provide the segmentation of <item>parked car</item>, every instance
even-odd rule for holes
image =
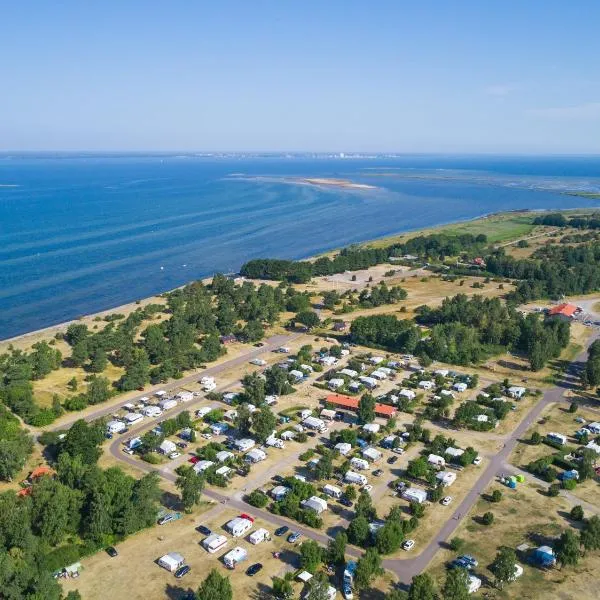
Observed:
[[[341,496],[339,500],[340,503],[344,506],[348,507],[352,507],[353,506],[353,502],[345,496]]]
[[[185,442],[177,442],[177,446],[182,449],[186,449],[188,446],[189,445]]]
[[[241,513],[240,516],[240,518],[248,520],[253,523],[255,519],[251,516],[245,513]]]
[[[280,537],[278,536],[282,536],[285,534],[289,531],[289,527],[287,526],[282,526],[274,531],[274,535]]]
[[[477,456],[473,461],[473,465],[475,465],[477,466],[481,464],[482,460],[483,459],[479,456]]]
[[[383,470],[382,469],[378,469],[374,471],[373,472],[373,476],[379,477],[380,476],[383,474]]]
[[[411,550],[414,546],[415,545],[415,541],[411,539],[407,539],[402,545],[402,549],[406,551],[407,551]]]
[[[464,561],[472,567],[474,568],[478,566],[478,561],[471,555],[462,555],[458,557],[458,560]]]
[[[392,451],[393,452],[397,454],[402,455],[404,453],[404,449],[399,447],[395,448],[393,448]]]
[[[118,552],[115,547],[111,546],[105,549],[107,553],[110,557],[114,557],[118,556]]]
[[[184,565],[175,571],[175,577],[179,579],[180,578],[184,577],[185,575],[191,571],[191,567],[188,565]]]
[[[175,515],[173,514],[168,514],[157,520],[158,525],[162,525],[174,520],[175,520]]]
[[[210,533],[212,533],[210,529],[207,527],[203,525],[200,525],[196,527],[196,530],[200,533],[207,536],[212,534]]]
[[[212,438],[212,434],[210,433],[205,433],[201,436],[205,439],[210,440]]]
[[[189,463],[194,464],[195,464],[200,461],[200,458],[197,456],[192,456],[188,461]]]
[[[299,532],[293,532],[288,536],[287,541],[290,543],[294,543],[298,541],[300,539],[301,535]]]
[[[397,456],[392,456],[387,459],[387,464],[394,464],[397,462],[398,458]]]
[[[169,459],[173,460],[180,457],[181,455],[179,452],[175,451],[173,452],[171,452],[168,456]]]
[[[363,486],[362,489],[363,490],[369,493],[372,491],[373,487],[373,485],[369,484],[367,484]]]
[[[249,566],[247,570],[246,571],[246,575],[251,576],[252,576],[259,572],[263,567],[264,566],[260,563],[256,563],[250,566]]]
[[[454,559],[454,560],[450,562],[447,566],[448,566],[448,569],[453,569],[457,568],[470,569],[471,567],[469,563],[463,560],[458,559]]]
[[[441,504],[444,506],[448,506],[452,501],[454,499],[450,496],[446,496],[441,500]]]

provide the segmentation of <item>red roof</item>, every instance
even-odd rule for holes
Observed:
[[[339,394],[332,394],[327,396],[326,401],[327,402],[338,407],[354,410],[357,410],[359,405],[359,399]],[[380,416],[390,417],[395,416],[396,410],[393,406],[385,405],[387,404],[376,403],[375,408],[375,413]]]
[[[568,317],[572,317],[578,308],[574,304],[563,303],[552,308],[548,311],[548,315],[552,316],[559,315]]]
[[[29,479],[33,480],[45,475],[53,475],[54,471],[50,467],[42,465],[34,468],[29,477]]]

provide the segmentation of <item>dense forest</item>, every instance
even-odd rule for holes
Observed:
[[[427,361],[436,360],[453,364],[466,365],[480,362],[493,355],[510,350],[518,352],[527,357],[533,370],[539,370],[551,359],[557,357],[569,341],[570,324],[561,320],[551,319],[542,320],[536,313],[524,317],[513,308],[504,304],[497,298],[490,299],[477,296],[469,298],[462,293],[451,298],[446,298],[438,309],[425,306],[417,308],[416,322],[429,328],[428,335],[422,339],[419,329],[411,320],[401,320],[393,315],[377,315],[357,318],[351,325],[351,337],[354,342],[398,352],[413,352]]]
[[[137,309],[127,316],[113,315],[106,318],[108,323],[98,332],[81,323],[70,324],[65,334],[57,334],[70,345],[70,356],[64,357],[52,345],[55,341],[37,343],[29,353],[14,349],[0,356],[0,400],[28,423],[38,426],[48,425],[65,410],[78,410],[104,401],[117,392],[138,389],[149,383],[154,384],[181,377],[185,371],[215,360],[226,352],[219,336],[234,334],[240,341],[255,342],[264,336],[265,327],[276,322],[282,311],[302,312],[310,308],[310,296],[285,286],[254,285],[248,281],[240,285],[221,275],[216,275],[209,286],[198,281],[165,295],[167,304],[151,304]],[[85,390],[78,389],[76,380],[71,388],[72,394],[65,398],[56,397],[49,408],[40,408],[35,401],[32,383],[62,366],[82,367],[87,373]],[[113,384],[103,373],[110,363],[125,370],[122,377]]]
[[[520,304],[541,298],[557,299],[564,295],[574,295],[591,293],[600,289],[600,243],[592,243],[574,247],[556,244],[545,246],[536,251],[530,259],[516,259],[506,255],[502,250],[486,257],[486,271],[497,276],[520,280],[515,290],[507,294],[507,300],[514,304]]]
[[[559,227],[570,227],[580,229],[600,229],[600,215],[584,215],[569,217],[567,217],[561,213],[552,213],[536,217],[533,222],[534,225],[541,225]]]
[[[160,493],[157,474],[152,473],[137,480],[117,468],[102,470],[97,466],[103,434],[102,428],[77,421],[61,440],[56,434],[47,434],[44,441],[51,442],[49,449],[55,456],[56,476],[46,475],[35,481],[26,496],[17,496],[12,489],[0,495],[0,595],[7,600],[59,600],[62,592],[52,573],[75,562],[80,558],[155,523]]]
[[[23,468],[27,459],[31,453],[33,448],[33,442],[31,436],[21,428],[19,420],[3,406],[0,405],[0,480],[9,481]]]
[[[462,253],[474,255],[481,252],[488,242],[485,235],[474,236],[470,234],[454,235],[441,233],[415,237],[403,242],[379,248],[369,248],[351,247],[343,249],[333,257],[322,257],[312,262],[274,259],[254,259],[244,264],[240,271],[241,275],[253,279],[262,279],[300,283],[306,283],[313,277],[358,270],[387,262],[393,257],[401,257],[405,255],[413,255],[426,259],[442,260],[447,256],[456,256]]]

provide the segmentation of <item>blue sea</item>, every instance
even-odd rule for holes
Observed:
[[[244,261],[254,257],[301,258],[344,245],[391,234],[507,210],[589,207],[600,203],[560,193],[566,190],[600,191],[600,157],[498,157],[414,156],[355,158],[259,156],[130,155],[0,154],[0,340],[146,297],[214,273],[236,271]],[[304,177],[341,178],[376,187],[359,190],[304,185],[297,180]]]

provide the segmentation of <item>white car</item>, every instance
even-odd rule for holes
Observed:
[[[210,433],[206,433],[202,434],[202,437],[206,439],[210,439],[212,438],[212,434]]]
[[[372,491],[373,487],[373,485],[369,484],[365,484],[362,489],[367,492],[370,493]]]
[[[168,455],[169,459],[173,460],[181,456],[181,455],[179,452],[175,451],[173,452],[172,452]]]
[[[397,454],[402,455],[404,453],[404,449],[399,447],[395,447],[397,448],[393,448],[392,451],[393,452]]]
[[[451,496],[446,496],[441,500],[441,504],[444,506],[446,506],[450,505],[453,499]]]
[[[479,456],[477,456],[473,461],[473,465],[475,465],[477,466],[481,464],[482,460],[483,459]]]
[[[415,541],[411,539],[407,540],[402,544],[402,549],[406,551],[407,551],[411,550],[414,546],[415,545]]]

